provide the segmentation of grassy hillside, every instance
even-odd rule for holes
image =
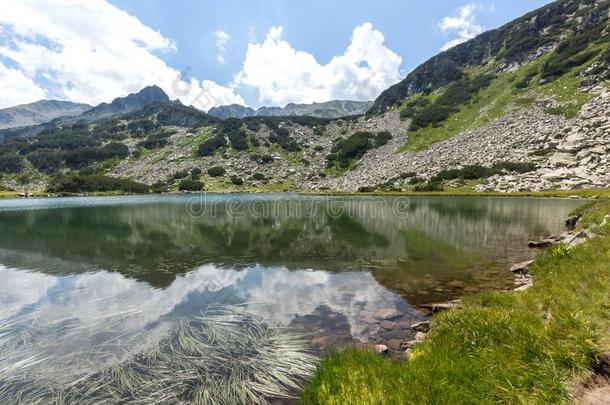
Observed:
[[[607,33],[609,0],[558,0],[525,15],[497,29],[491,30],[435,56],[413,70],[405,79],[383,92],[376,100],[368,114],[380,113],[400,105],[407,99],[419,93],[433,92],[462,78],[467,69],[482,67],[493,67],[497,74],[507,66],[524,64],[538,57],[568,38],[597,30]]]
[[[511,109],[539,107],[549,114],[561,114],[569,118],[574,117],[583,105],[595,95],[580,90],[581,84],[586,78],[580,75],[594,64],[606,65],[610,46],[607,41],[599,38],[574,54],[567,56],[555,51],[522,66],[515,72],[496,75],[489,85],[473,90],[469,98],[464,101],[460,100],[450,105],[451,110],[447,116],[424,125],[411,125],[407,142],[398,152],[422,150],[434,143],[442,141],[466,131],[480,128],[494,120],[503,116]],[[439,109],[447,104],[438,103],[457,84],[453,84],[430,95],[417,94],[407,99],[400,108],[403,118],[411,118],[415,124],[423,111],[416,106],[425,105],[427,110]],[[580,57],[581,64],[570,67],[553,77],[545,77],[552,63],[558,64],[558,55],[561,62],[569,64],[570,57]],[[466,77],[474,78],[491,74],[492,69],[471,68],[467,71]]]
[[[610,340],[607,332],[610,327],[610,271],[607,263],[610,250],[610,225],[594,230],[602,236],[570,250],[559,247],[552,248],[539,258],[530,269],[536,284],[528,291],[511,293],[491,292],[474,295],[464,300],[464,308],[440,314],[434,319],[432,331],[426,340],[415,347],[410,361],[388,359],[372,353],[354,350],[333,353],[319,365],[316,376],[305,392],[302,404],[383,404],[496,403],[569,403],[573,386],[589,376],[603,354],[610,352]],[[610,203],[607,197],[580,210],[584,214],[581,224],[589,226],[610,214]]]

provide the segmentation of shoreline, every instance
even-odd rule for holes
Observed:
[[[357,398],[365,398],[372,403],[450,403],[486,401],[503,402],[564,402],[597,394],[601,390],[610,389],[610,375],[604,373],[604,362],[610,359],[610,338],[607,334],[610,324],[604,305],[609,297],[610,273],[607,266],[607,253],[610,249],[610,198],[602,198],[579,207],[570,214],[579,216],[579,222],[566,223],[569,230],[573,224],[574,229],[544,240],[542,253],[530,262],[517,264],[511,269],[518,277],[525,274],[535,279],[535,283],[507,294],[503,291],[476,293],[450,305],[450,309],[432,317],[429,332],[418,331],[414,339],[406,343],[405,355],[384,357],[374,352],[349,348],[331,353],[323,358],[314,377],[306,387],[301,401],[305,404],[336,403],[352,403]]]
[[[466,191],[462,190],[456,191],[452,190],[432,192],[374,192],[322,191],[295,191],[225,190],[213,190],[198,192],[190,192],[172,191],[160,193],[127,193],[119,191],[106,192],[72,193],[55,194],[49,193],[32,194],[28,197],[19,196],[20,192],[14,191],[0,191],[0,200],[7,199],[56,198],[65,197],[90,197],[123,196],[168,195],[193,195],[201,193],[206,194],[293,194],[307,196],[327,196],[336,197],[341,196],[396,197],[507,197],[534,198],[561,198],[584,199],[594,199],[604,196],[610,196],[610,189],[598,188],[600,189],[557,190],[522,192],[511,193]]]

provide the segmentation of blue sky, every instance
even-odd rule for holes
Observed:
[[[337,0],[331,1],[313,0],[298,2],[284,0],[216,1],[176,0],[77,0],[71,5],[53,0],[7,0],[0,21],[0,85],[5,91],[0,97],[0,107],[46,98],[66,99],[94,104],[133,92],[148,84],[158,84],[172,96],[205,110],[214,105],[236,102],[251,105],[283,105],[289,102],[317,102],[335,98],[373,100],[381,91],[402,78],[409,71],[441,50],[468,39],[485,30],[497,27],[549,2],[545,0],[516,1],[512,0],[473,1],[437,0],[433,2],[388,0],[382,2]]]
[[[163,0],[110,0],[113,4],[135,16],[177,43],[178,51],[164,58],[173,66],[180,69],[190,66],[198,77],[207,78],[222,83],[229,82],[235,72],[240,70],[249,41],[262,41],[271,26],[284,26],[283,38],[297,49],[312,53],[320,63],[328,63],[333,56],[342,53],[349,42],[353,28],[365,22],[371,22],[374,28],[384,33],[386,45],[401,56],[403,60],[402,68],[410,70],[438,52],[449,37],[438,30],[438,25],[445,16],[456,15],[459,8],[467,4],[477,4],[482,7],[476,12],[476,21],[487,30],[501,25],[549,2],[548,0],[498,0],[478,2],[447,0],[422,1],[418,0],[351,1],[347,0],[310,0],[306,1],[266,0],[241,1],[237,0],[211,1],[194,0],[170,2]],[[225,64],[217,64],[214,32],[220,29],[233,37],[227,48]]]

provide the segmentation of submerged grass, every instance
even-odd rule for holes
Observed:
[[[268,327],[242,310],[223,308],[209,310],[201,315],[184,320],[168,335],[141,351],[98,372],[70,378],[60,383],[37,377],[36,373],[29,371],[37,362],[47,360],[35,354],[8,368],[0,369],[0,403],[55,404],[83,404],[116,403],[145,404],[189,403],[200,404],[266,404],[269,398],[287,398],[300,390],[302,384],[313,372],[315,358],[306,351],[301,337],[281,328]],[[4,354],[30,345],[28,336],[36,332],[36,326],[25,328],[5,328],[1,337],[0,346]]]
[[[433,329],[428,338],[414,349],[411,361],[386,360],[374,354],[351,350],[331,354],[319,365],[316,375],[303,396],[303,404],[397,404],[512,403],[566,403],[571,401],[570,385],[588,376],[602,354],[610,349],[608,334],[610,320],[610,226],[593,229],[600,237],[570,250],[553,249],[540,256],[530,269],[535,279],[534,287],[524,292],[509,293],[489,292],[474,295],[464,300],[464,309],[442,313],[434,319]],[[582,209],[583,225],[590,225],[610,213],[609,200],[600,200]]]

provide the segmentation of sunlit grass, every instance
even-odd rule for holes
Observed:
[[[493,121],[506,115],[510,108],[530,108],[538,102],[550,98],[559,104],[554,107],[546,107],[544,111],[550,114],[563,115],[567,118],[572,118],[576,116],[584,104],[590,101],[595,95],[580,90],[581,78],[579,73],[590,66],[595,60],[589,61],[550,83],[542,85],[538,83],[539,78],[535,76],[527,88],[520,90],[514,84],[524,79],[529,71],[533,70],[537,72],[542,64],[552,55],[550,54],[524,65],[516,72],[499,75],[487,88],[483,89],[470,101],[460,106],[460,111],[453,114],[446,120],[439,125],[419,129],[408,133],[408,139],[404,146],[398,149],[397,153],[423,150],[435,143],[443,141],[466,131],[478,129]],[[606,45],[593,45],[583,52],[594,50],[601,52],[609,46]],[[472,70],[468,71],[472,75],[483,72],[479,69]]]

